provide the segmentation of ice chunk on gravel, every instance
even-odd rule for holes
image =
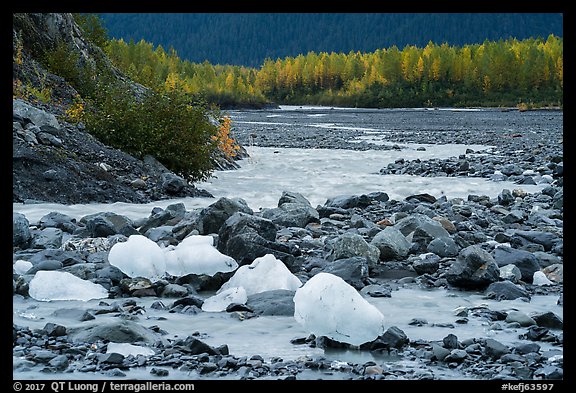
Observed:
[[[337,341],[351,344],[357,346],[374,340],[384,332],[384,316],[378,309],[362,297],[358,291],[336,275],[322,272],[317,274],[307,281],[301,288],[297,289],[294,298],[295,308],[294,317],[305,329],[318,337],[324,336]]]
[[[85,280],[79,278],[68,272],[50,271],[38,271],[29,283],[29,295],[33,298],[40,301],[69,300],[75,300],[86,301],[94,299],[102,299],[108,297],[108,291],[101,285]]]

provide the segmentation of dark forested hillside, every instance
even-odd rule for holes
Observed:
[[[208,61],[213,64],[227,64],[253,66],[260,66],[266,58],[274,59],[305,54],[310,51],[341,52],[357,51],[368,52],[394,45],[401,47],[408,45],[425,46],[429,41],[454,45],[481,43],[486,40],[538,38],[546,38],[549,34],[563,37],[563,15],[559,13],[105,13],[100,15],[103,20],[111,38],[133,39],[137,42],[142,39],[167,49],[172,46],[177,52],[180,58],[194,62]]]

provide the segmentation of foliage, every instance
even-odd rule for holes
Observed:
[[[204,180],[210,176],[214,166],[215,152],[218,148],[218,142],[212,138],[217,135],[218,128],[209,122],[210,112],[206,105],[199,102],[192,103],[191,98],[178,86],[171,89],[153,90],[138,99],[125,82],[120,82],[107,70],[96,61],[92,63],[80,58],[79,54],[61,41],[54,49],[46,52],[43,60],[46,66],[51,72],[64,78],[80,93],[65,112],[67,120],[74,123],[83,122],[87,130],[104,143],[140,158],[150,154],[172,171],[191,181]]]
[[[80,54],[76,51],[72,50],[65,42],[61,41],[56,44],[54,49],[46,51],[41,59],[46,68],[51,72],[63,78],[75,88],[82,96],[90,96],[95,89],[97,72],[92,64],[81,61]]]
[[[496,102],[513,106],[520,101],[531,101],[542,104],[562,102],[562,68],[563,42],[561,38],[549,36],[547,40],[531,39],[520,41],[514,39],[457,47],[445,44],[439,45],[430,42],[423,48],[408,45],[401,50],[395,46],[370,53],[351,52],[347,54],[322,52],[318,54],[311,52],[304,56],[290,57],[274,61],[269,58],[259,70],[254,82],[266,96],[282,103],[385,107],[420,106],[454,106],[469,105],[474,102]]]
[[[430,42],[424,47],[408,45],[401,49],[395,46],[368,53],[352,52],[346,53],[310,52],[293,57],[266,60],[259,69],[236,66],[212,65],[208,62],[194,63],[180,60],[173,48],[166,52],[159,44],[156,48],[143,40],[127,43],[122,40],[111,40],[107,48],[109,55],[118,66],[142,84],[162,90],[180,89],[192,95],[223,106],[258,105],[270,100],[282,104],[305,104],[341,106],[382,107],[460,106],[481,105],[514,106],[519,102],[532,102],[536,105],[563,105],[563,39],[551,35],[546,40],[540,39],[485,41],[481,44],[458,46],[440,45]]]
[[[40,70],[36,63],[32,62],[34,74],[26,77],[24,82],[17,78],[13,80],[13,97],[32,101],[36,100],[45,103],[50,102],[52,97],[52,90],[46,83],[47,76],[45,72]],[[13,52],[13,63],[18,67],[22,67],[24,62],[24,52],[22,39],[19,33],[15,38]]]
[[[70,122],[76,124],[83,120],[82,119],[84,115],[85,107],[85,103],[78,94],[74,99],[73,103],[68,107],[65,111],[66,120]]]
[[[169,169],[191,181],[206,180],[210,175],[214,165],[213,158],[217,146],[213,138],[218,131],[207,119],[208,109],[201,104],[191,105],[187,96],[178,91],[164,92],[149,92],[141,101],[137,101],[127,90],[116,84],[105,84],[98,87],[96,95],[89,102],[89,109],[82,112],[81,117],[87,129],[103,142],[141,158],[151,154]]]
[[[109,57],[116,66],[137,82],[159,91],[165,91],[182,90],[191,96],[222,107],[239,106],[246,106],[257,107],[265,105],[268,101],[253,84],[257,70],[248,67],[213,65],[207,62],[199,63],[193,63],[181,60],[172,47],[167,51],[159,44],[155,49],[152,44],[142,40],[136,43],[131,40],[128,44],[123,40],[111,39],[106,47],[106,51]]]
[[[94,44],[102,48],[104,48],[108,41],[108,34],[107,30],[104,25],[104,22],[98,15],[90,13],[89,14],[73,13],[74,21],[80,26],[84,32],[84,37]]]
[[[476,43],[480,44],[486,39],[493,41],[514,37],[520,40],[536,37],[545,37],[563,34],[563,14],[554,12],[538,13],[524,12],[518,7],[519,12],[479,12],[467,13],[435,12],[426,13],[362,12],[342,13],[330,12],[324,13],[306,12],[248,13],[100,13],[111,37],[127,41],[143,39],[166,48],[173,45],[182,59],[201,64],[205,59],[212,64],[231,64],[260,68],[266,58],[276,59],[310,52],[345,53],[352,51],[368,53],[395,45],[401,48],[411,44],[423,48],[429,41],[460,46]]]
[[[219,127],[216,135],[212,136],[212,140],[216,142],[219,149],[227,158],[234,158],[237,154],[240,149],[240,147],[236,141],[231,135],[232,121],[229,116],[225,116],[221,118]]]
[[[17,79],[13,81],[13,98],[17,98],[22,99],[29,101],[39,101],[43,103],[50,103],[52,96],[52,89],[48,87],[36,87],[29,83],[23,83],[21,80]]]

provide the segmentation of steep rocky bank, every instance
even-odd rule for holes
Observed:
[[[85,64],[96,64],[137,96],[145,92],[146,88],[133,82],[112,65],[102,50],[85,39],[82,31],[75,22],[71,14],[13,14],[13,75],[14,85],[13,116],[13,202],[54,202],[68,204],[99,202],[125,202],[140,203],[176,197],[212,196],[207,192],[199,189],[167,169],[152,156],[147,156],[140,160],[124,152],[105,145],[95,139],[81,123],[75,125],[66,121],[65,110],[78,97],[78,93],[66,80],[46,70],[38,60],[60,43],[67,43],[69,50],[78,55],[79,62]],[[218,159],[217,169],[232,169],[236,167],[235,159]],[[246,152],[242,149],[237,158],[244,157]]]

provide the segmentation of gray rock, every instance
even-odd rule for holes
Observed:
[[[542,269],[542,271],[550,281],[561,284],[563,283],[563,264],[555,264],[553,265],[547,266],[546,268]]]
[[[435,254],[441,257],[453,257],[458,255],[459,248],[455,241],[450,237],[442,237],[431,240],[426,249],[427,251]]]
[[[75,219],[67,215],[57,212],[52,212],[43,216],[39,221],[40,228],[54,227],[62,230],[68,233],[72,233],[76,230],[78,226]]]
[[[445,362],[449,363],[453,362],[460,363],[464,361],[468,356],[468,354],[465,350],[459,349],[453,349],[444,359]]]
[[[135,235],[139,233],[134,227],[133,222],[128,217],[111,212],[101,212],[82,217],[79,221],[86,226],[90,237],[107,237],[112,235],[121,234],[125,236]]]
[[[99,362],[103,363],[116,364],[122,364],[124,360],[125,356],[119,353],[111,352],[112,353],[99,354]]]
[[[181,177],[174,174],[175,173],[168,172],[162,174],[162,188],[166,193],[171,195],[175,195],[179,193],[187,186],[187,182]]]
[[[59,147],[63,147],[63,143],[61,139],[49,133],[43,132],[39,132],[36,136],[38,142],[44,145]]]
[[[558,257],[549,253],[540,251],[536,251],[532,253],[535,254],[533,255],[537,258],[540,268],[544,268],[548,267],[552,265],[562,264],[562,260]]]
[[[362,194],[364,195],[342,195],[330,198],[325,202],[324,206],[330,208],[335,208],[348,209],[358,207],[362,208],[370,205],[372,200],[369,196]]]
[[[281,196],[279,199],[278,203],[278,207],[281,207],[283,204],[288,203],[292,203],[301,204],[309,206],[311,206],[311,205],[308,199],[301,194],[296,192],[287,191],[283,191]]]
[[[184,341],[176,345],[184,351],[192,355],[197,355],[205,353],[209,355],[218,355],[222,354],[219,349],[211,346],[196,338],[192,336],[188,336]]]
[[[520,343],[514,348],[515,352],[523,355],[529,353],[538,353],[540,350],[540,345],[539,345],[535,343]]]
[[[44,260],[36,264],[25,273],[30,274],[34,274],[39,271],[51,271],[58,270],[62,269],[63,265],[60,261],[54,260]]]
[[[59,249],[44,249],[46,250],[41,250],[33,255],[29,260],[34,266],[45,261],[57,261],[61,263],[61,266],[70,266],[76,264],[85,262],[81,253],[76,251],[70,251]]]
[[[42,330],[49,336],[52,337],[66,336],[66,327],[62,325],[51,323],[47,323]]]
[[[255,314],[271,316],[273,315],[292,316],[294,315],[294,309],[295,305],[293,300],[295,291],[280,289],[278,290],[272,290],[249,295],[246,304]]]
[[[509,189],[503,189],[501,193],[499,194],[497,198],[500,205],[505,206],[512,204],[513,204],[515,199]]]
[[[559,190],[553,197],[553,203],[552,207],[555,209],[562,210],[563,208],[563,190]]]
[[[521,286],[515,284],[509,281],[501,281],[499,282],[495,282],[490,284],[486,290],[485,295],[490,298],[493,298],[497,300],[513,300],[519,298],[523,298],[530,299],[531,297],[528,291]]]
[[[520,223],[524,221],[525,217],[524,216],[524,212],[521,210],[516,209],[512,210],[503,217],[502,220],[505,223],[509,224]]]
[[[514,233],[515,236],[521,237],[531,242],[542,245],[545,251],[551,251],[554,245],[558,241],[558,237],[555,233],[534,230],[528,231],[517,230]]]
[[[27,248],[32,237],[31,234],[28,220],[23,214],[19,213],[13,212],[13,247]]]
[[[394,227],[389,226],[374,236],[370,243],[372,245],[378,248],[380,252],[379,258],[383,261],[396,260],[400,260],[406,257],[410,249],[411,244],[402,233]]]
[[[151,228],[145,232],[144,236],[155,242],[165,241],[171,244],[177,244],[178,242],[174,235],[173,230],[173,226],[160,226],[155,228]]]
[[[409,339],[403,331],[396,326],[391,326],[379,337],[373,341],[371,349],[376,349],[380,347],[402,349],[401,348],[409,343]]]
[[[83,263],[81,264],[77,264],[65,267],[63,267],[61,271],[70,273],[84,280],[94,280],[96,277],[96,272],[97,268],[95,264],[91,263]]]
[[[498,266],[491,255],[486,251],[476,245],[472,245],[461,250],[458,256],[449,269],[446,275],[447,281],[451,284],[458,287],[473,288],[483,288],[494,282],[498,281],[500,273]]]
[[[99,340],[106,340],[118,343],[130,343],[143,342],[149,344],[154,344],[159,337],[156,333],[135,322],[126,320],[120,320],[111,322],[98,322],[68,329],[68,336],[74,342],[95,342]]]
[[[136,189],[143,190],[147,188],[148,187],[146,181],[140,178],[137,178],[130,182],[131,187],[135,188]]]
[[[449,349],[457,349],[459,345],[457,336],[453,334],[448,334],[447,336],[443,338],[443,344],[444,348]]]
[[[486,339],[484,347],[484,353],[488,356],[495,360],[499,359],[499,358],[505,354],[510,353],[509,348],[505,345],[494,339]]]
[[[40,249],[56,249],[61,247],[62,243],[63,233],[61,229],[55,228],[46,228],[39,231],[34,231],[32,241],[30,247]]]
[[[220,228],[228,218],[230,218],[235,212],[242,212],[248,214],[253,214],[252,210],[243,199],[237,198],[231,199],[223,197],[216,202],[201,210],[198,216],[197,225],[197,229],[201,235],[205,235],[213,233],[218,233]]]
[[[416,272],[420,275],[425,274],[432,274],[436,272],[439,268],[440,262],[440,258],[437,254],[429,253],[427,254],[423,254],[424,258],[420,257],[416,259],[412,262],[412,266]]]
[[[165,209],[156,208],[152,210],[151,214],[146,220],[140,227],[138,231],[140,234],[144,234],[152,228],[163,226],[174,226],[184,218],[185,214],[185,206],[181,203],[177,203],[179,204],[170,205]]]
[[[400,231],[403,235],[407,237],[419,227],[425,224],[429,224],[428,228],[435,228],[438,226],[442,228],[441,224],[429,217],[423,214],[415,213],[400,219],[396,221],[394,227]],[[445,229],[442,235],[449,236],[448,232]],[[423,231],[422,236],[425,236],[426,232],[427,231]]]
[[[507,313],[507,318],[506,316],[505,322],[510,323],[518,323],[520,326],[525,327],[536,325],[536,321],[535,320],[524,313],[519,311],[511,311]]]
[[[362,289],[365,285],[365,283],[368,278],[369,269],[367,259],[366,257],[356,256],[357,257],[343,258],[330,262],[322,268],[322,272],[330,273],[340,277],[346,282],[358,290]]]
[[[531,284],[534,272],[541,270],[537,259],[533,254],[529,252],[508,247],[496,247],[493,252],[493,256],[495,261],[499,267],[504,266],[509,264],[513,264],[519,268],[521,272],[523,281],[530,283]]]
[[[362,236],[354,233],[347,232],[335,239],[331,245],[331,250],[328,255],[327,259],[333,261],[339,259],[349,258],[357,256],[363,256],[367,259],[369,267],[373,267],[378,263],[380,251],[377,247],[366,242]]]
[[[500,278],[505,279],[503,280],[508,280],[513,283],[517,283],[521,279],[522,275],[521,271],[516,266],[512,264],[508,264],[499,268],[500,272]]]
[[[550,311],[548,312],[540,313],[532,315],[532,319],[535,321],[538,326],[553,329],[558,329],[563,330],[563,320],[557,315]]]
[[[67,369],[69,365],[69,360],[67,355],[63,354],[61,354],[53,358],[48,362],[49,366],[54,367],[57,371],[62,371]]]
[[[13,99],[13,113],[18,116],[33,123],[35,126],[41,127],[46,125],[58,129],[60,128],[60,125],[56,117],[56,116],[41,109],[35,107],[20,99]]]
[[[167,284],[163,289],[161,295],[162,297],[173,298],[179,298],[184,297],[188,295],[188,290],[186,287],[176,284]]]
[[[444,361],[445,358],[449,355],[451,351],[447,349],[442,346],[435,343],[431,343],[432,350],[432,354],[433,358],[435,358],[440,361]]]
[[[304,227],[310,223],[320,222],[320,219],[318,211],[309,205],[298,203],[289,203],[285,202],[279,208],[265,209],[261,212],[263,217],[269,219],[278,226],[291,227]]]
[[[235,259],[239,265],[250,264],[255,259],[270,253],[288,265],[291,264],[294,258],[291,254],[288,245],[275,242],[277,227],[271,220],[240,212],[238,212],[229,217],[219,230],[217,249],[224,254],[228,255]]]
[[[44,172],[43,173],[43,177],[46,181],[50,181],[57,180],[59,176],[57,171],[53,169],[50,169]]]
[[[439,222],[430,218],[429,221],[422,222],[416,227],[412,233],[407,236],[408,240],[409,240],[418,245],[418,249],[424,251],[431,242],[436,239],[440,239],[444,238],[451,239],[449,234],[442,226]],[[436,248],[440,249],[443,247],[438,247]],[[444,241],[445,244],[448,241]],[[455,247],[455,243],[454,245],[451,247]]]

